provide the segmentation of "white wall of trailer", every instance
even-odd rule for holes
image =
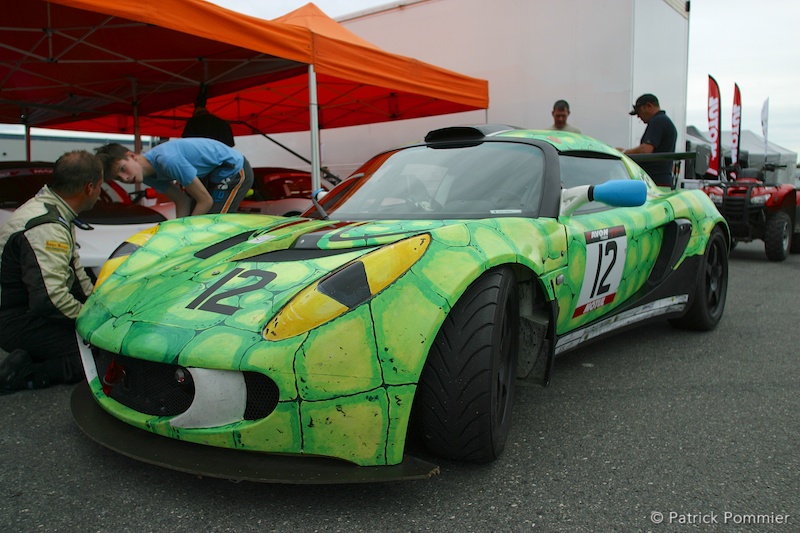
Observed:
[[[357,13],[341,21],[352,32],[386,50],[489,81],[490,102],[488,110],[321,131],[322,163],[341,177],[378,152],[422,138],[429,130],[450,125],[493,122],[533,128],[547,128],[552,122],[552,102],[562,98],[568,100],[573,110],[569,121],[588,134],[615,146],[627,147],[637,145],[646,125],[627,114],[637,96],[647,92],[656,94],[679,132],[678,149],[684,146],[688,60],[689,15],[685,10],[686,2],[670,0],[411,0]],[[237,138],[237,145],[256,166],[274,165],[307,168],[302,161],[258,137]],[[302,155],[310,153],[308,133],[273,136]]]
[[[24,133],[7,132],[0,132],[0,161],[33,161],[54,162],[62,155],[67,152],[77,150],[85,150],[93,153],[95,148],[110,142],[117,142],[133,149],[134,144],[133,137],[128,135],[95,134],[79,132],[70,132],[37,128],[35,133],[31,133],[30,148],[30,157],[28,157],[27,146]],[[153,139],[147,137],[142,140],[145,152],[153,143]]]
[[[674,122],[678,132],[677,150],[681,151],[685,145],[686,117],[687,105],[689,27],[688,14],[684,9],[688,3],[676,0],[636,0],[632,2],[634,7],[633,32],[633,52],[632,99],[645,92],[654,93],[659,99],[662,107]],[[628,145],[638,144],[646,126],[635,117],[632,121],[631,139]]]

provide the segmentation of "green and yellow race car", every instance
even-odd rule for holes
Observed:
[[[660,190],[633,161],[600,141],[578,134],[484,125],[431,131],[422,142],[379,154],[320,200],[306,216],[288,218],[241,214],[197,216],[168,221],[128,239],[107,262],[77,322],[88,384],[73,394],[73,415],[84,430],[101,443],[126,454],[177,469],[239,479],[298,482],[340,482],[422,477],[436,471],[435,465],[406,453],[412,428],[431,455],[484,463],[501,455],[510,427],[517,378],[549,383],[554,356],[651,320],[669,320],[674,326],[704,330],[715,328],[723,313],[727,290],[729,235],[725,221],[702,190]]]

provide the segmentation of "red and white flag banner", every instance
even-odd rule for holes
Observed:
[[[708,167],[707,174],[714,176],[719,176],[721,152],[721,140],[720,131],[721,127],[720,106],[720,94],[719,87],[715,79],[710,74],[708,77],[708,121],[709,135],[712,143],[711,148],[711,154]]]
[[[739,159],[739,150],[741,127],[741,96],[738,84],[735,84],[733,101],[732,114],[731,151],[731,164],[734,168],[738,163]],[[729,176],[732,180],[736,178],[736,170],[734,169]]]

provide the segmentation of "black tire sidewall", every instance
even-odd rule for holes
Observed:
[[[721,301],[717,303],[717,309],[713,310],[709,309],[707,305],[703,305],[709,324],[712,324],[709,329],[716,326],[722,316],[727,298],[727,287],[728,283],[729,267],[727,259],[728,253],[728,248],[724,237],[719,229],[715,229],[709,241],[703,263],[704,267],[708,266],[712,246],[716,247],[716,252],[720,257],[721,266],[723,270],[721,278],[721,282],[723,286],[721,290]],[[704,301],[708,301],[708,284],[703,280],[702,286]]]
[[[725,237],[719,228],[715,228],[710,235],[705,252],[698,267],[695,293],[690,307],[684,316],[670,321],[674,326],[685,329],[707,331],[714,329],[722,317],[727,296],[728,276],[729,269],[728,264],[728,249]],[[722,284],[720,300],[713,311],[708,304],[710,287],[706,279],[706,275],[711,255],[715,250],[723,270],[720,280]]]
[[[476,462],[487,462],[496,459],[503,451],[511,423],[515,389],[519,325],[519,307],[515,274],[509,266],[502,266],[488,271],[471,284],[451,310],[438,333],[420,377],[415,408],[415,416],[424,444],[432,453],[449,459]],[[502,353],[503,328],[511,332],[507,351]],[[506,388],[505,402],[500,406],[502,387]]]
[[[780,211],[771,215],[767,220],[764,237],[765,248],[765,252],[769,260],[774,261],[782,261],[787,258],[791,249],[792,232],[791,231],[791,219],[787,213]],[[787,233],[789,237],[789,241],[785,246],[783,237]]]
[[[492,394],[491,405],[499,409],[492,411],[492,441],[495,457],[500,455],[504,448],[510,428],[514,401],[519,337],[519,303],[514,274],[510,268],[505,268],[508,272],[504,274],[505,285],[501,286],[495,320],[498,325],[493,333],[492,352],[492,376],[498,376],[502,370],[504,378],[501,383],[494,377],[492,383]],[[504,336],[511,343],[506,352],[502,352]],[[500,398],[501,386],[506,386],[505,398]],[[506,404],[501,407],[500,402]]]

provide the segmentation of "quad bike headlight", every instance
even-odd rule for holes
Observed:
[[[708,197],[711,199],[714,204],[718,204],[718,205],[723,203],[723,196],[719,194],[713,193],[708,193]]]
[[[768,194],[764,194],[751,197],[751,204],[756,205],[766,205],[766,204],[769,200],[771,196],[771,194],[767,193]]]
[[[262,332],[266,340],[278,341],[307,332],[337,317],[369,300],[404,274],[425,252],[430,242],[430,236],[426,234],[394,243],[367,254],[353,261],[302,290],[269,321]]]
[[[151,237],[157,233],[159,226],[157,225],[142,231],[130,237],[115,250],[104,264],[97,278],[95,287],[99,287],[129,256],[148,241]]]

